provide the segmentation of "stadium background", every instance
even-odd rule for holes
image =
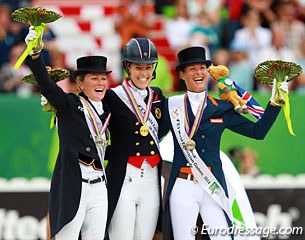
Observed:
[[[51,114],[42,112],[39,95],[27,97],[16,97],[16,95],[5,94],[0,96],[0,114],[1,118],[0,133],[0,239],[17,239],[14,234],[19,234],[19,240],[26,236],[25,231],[29,237],[23,239],[44,239],[45,210],[47,206],[47,193],[54,162],[56,158],[58,141],[55,128],[49,129]],[[263,141],[252,140],[227,131],[223,135],[220,149],[226,153],[234,147],[250,147],[258,151],[259,158],[258,164],[264,176],[256,180],[244,178],[243,180],[258,220],[266,226],[300,226],[305,227],[305,207],[304,203],[305,189],[305,163],[304,141],[305,131],[304,123],[305,115],[304,108],[305,96],[290,93],[291,109],[291,119],[296,136],[294,137],[289,134],[282,111],[270,132]],[[62,14],[63,18],[49,25],[56,34],[58,45],[64,56],[65,65],[71,69],[75,68],[75,59],[80,56],[94,54],[103,54],[109,57],[109,68],[114,70],[112,76],[114,81],[118,80],[121,67],[120,62],[120,41],[114,30],[114,24],[111,18],[115,12],[116,0],[103,0],[99,1],[89,0],[83,5],[84,1],[63,1],[49,0],[35,1],[34,5],[46,7]],[[173,69],[176,63],[175,54],[169,47],[163,32],[163,16],[158,16],[149,30],[150,37],[157,46],[159,53],[170,62],[170,74],[174,75]],[[268,101],[271,94],[253,93],[254,96],[264,107]],[[29,233],[29,216],[35,216],[35,220],[31,220],[36,229]],[[304,236],[285,237],[284,239],[304,239]],[[13,225],[4,225],[4,218]],[[19,226],[25,225],[23,231]],[[175,87],[179,84],[175,81]]]

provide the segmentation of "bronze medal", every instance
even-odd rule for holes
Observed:
[[[141,125],[140,132],[141,136],[142,136],[146,137],[147,136],[149,132],[147,127],[144,125],[142,127]]]
[[[155,114],[157,119],[160,119],[162,115],[161,112],[160,108],[156,108],[155,110]]]
[[[188,140],[185,144],[186,149],[190,151],[192,151],[195,147],[196,146],[196,142],[193,140]]]
[[[96,147],[100,148],[103,147],[104,143],[104,141],[100,136],[96,136],[95,141]]]

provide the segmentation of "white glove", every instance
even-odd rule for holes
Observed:
[[[45,106],[48,102],[48,101],[42,94],[41,96],[41,106]]]
[[[279,88],[288,94],[289,93],[288,84],[287,79],[288,81],[288,76],[286,76],[285,79],[285,81],[281,83],[280,87]]]
[[[37,32],[34,30],[34,26],[30,26],[29,28],[29,32],[26,37],[25,39],[25,43],[28,45],[30,41],[34,40],[37,36]],[[40,50],[41,51],[36,51],[32,50],[31,53],[31,55],[40,53],[42,51]]]
[[[30,41],[36,38],[37,37],[37,33],[34,29],[34,26],[30,26],[29,29],[29,31],[25,39],[25,43],[28,45]]]
[[[280,104],[276,103],[274,99],[275,97],[276,90],[276,86],[277,82],[275,78],[274,77],[272,88],[272,92],[270,100],[274,105],[281,106]],[[288,76],[286,76],[285,79],[285,81],[281,82],[281,83],[279,87],[280,89],[288,94],[289,93],[288,86],[288,81],[287,83]]]

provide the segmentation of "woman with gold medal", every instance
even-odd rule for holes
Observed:
[[[122,84],[115,88],[107,90],[105,97],[102,101],[110,107],[112,116],[109,126],[111,137],[111,148],[107,167],[109,206],[107,223],[109,236],[110,240],[131,240],[136,239],[147,240],[151,240],[155,233],[158,222],[158,229],[161,229],[161,185],[160,181],[161,171],[161,162],[159,151],[158,140],[160,136],[159,123],[162,116],[164,97],[160,89],[148,86],[155,77],[158,60],[157,50],[153,42],[146,38],[132,38],[126,45],[123,50],[123,66],[128,75],[124,80]]]

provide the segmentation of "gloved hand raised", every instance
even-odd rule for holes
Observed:
[[[277,92],[277,84],[278,84],[275,78],[274,77],[272,88],[272,92],[271,96],[270,101],[271,102],[275,105],[280,106],[284,104],[286,102],[279,102],[279,96],[277,95],[281,94]],[[287,78],[288,80],[288,76],[286,76],[285,79],[285,81],[281,82],[279,86],[279,89],[288,94],[289,92]]]
[[[42,95],[41,96],[41,106],[44,106],[48,104],[48,100]]]
[[[25,43],[28,45],[30,41],[34,40],[37,36],[37,32],[34,30],[34,26],[30,26],[29,29],[29,31],[25,39]],[[41,52],[41,48],[40,50],[33,50],[35,49],[31,50],[31,55],[35,55]],[[42,36],[41,37],[42,39]]]

